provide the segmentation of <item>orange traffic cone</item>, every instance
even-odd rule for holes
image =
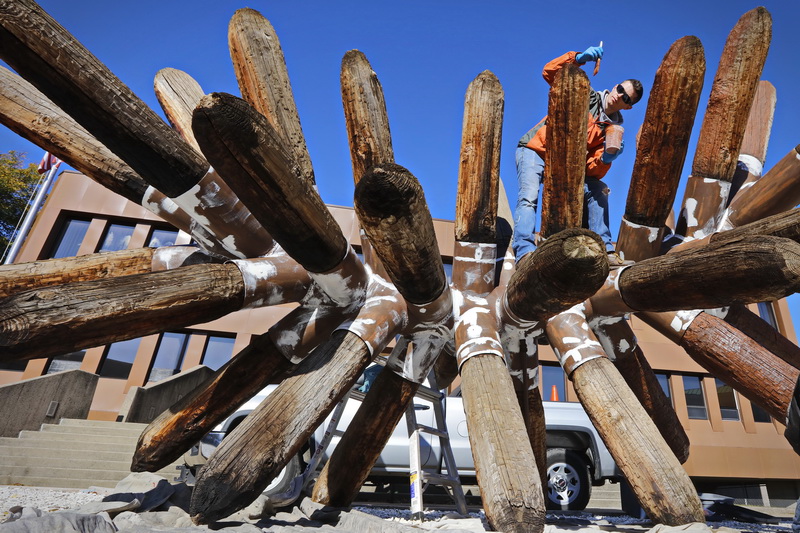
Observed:
[[[560,401],[557,386],[554,384],[551,389],[550,401],[556,401],[554,402]]]

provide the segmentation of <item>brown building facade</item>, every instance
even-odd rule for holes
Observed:
[[[683,350],[633,316],[630,320],[641,346],[658,377],[690,439],[692,449],[685,467],[701,491],[734,495],[742,503],[788,505],[800,496],[800,460],[783,437],[784,425],[696,364]],[[202,363],[216,370],[249,342],[251,337],[264,332],[294,306],[284,305],[237,312],[204,324],[89,349],[49,359],[38,359],[0,366],[0,385],[76,367],[100,375],[89,418],[116,420],[129,390],[173,375]],[[107,190],[75,171],[62,172],[17,258],[16,263],[123,249],[190,243],[191,238],[144,209]],[[541,390],[546,400],[577,401],[577,397],[549,346],[540,346]],[[751,308],[796,344],[797,340],[785,300],[761,304]],[[331,206],[331,212],[353,244],[358,245],[358,229],[353,209]],[[434,220],[444,262],[451,264],[454,242],[452,221]]]

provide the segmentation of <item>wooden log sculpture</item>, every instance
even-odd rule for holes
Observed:
[[[798,150],[794,150],[753,185],[740,190],[719,217],[737,162],[744,162],[753,180],[759,169],[739,153],[763,163],[767,126],[744,126],[770,116],[775,94],[763,82],[756,92],[771,34],[770,16],[763,7],[746,13],[730,34],[711,94],[677,231],[686,244],[663,257],[654,257],[686,151],[704,68],[701,46],[693,36],[675,42],[657,72],[618,248],[640,262],[609,274],[602,244],[589,232],[577,229],[582,209],[583,138],[564,135],[565,130],[585,131],[585,74],[566,67],[551,94],[549,144],[542,228],[546,241],[493,290],[488,258],[493,247],[501,92],[494,76],[484,72],[468,92],[459,183],[455,287],[473,302],[460,308],[456,327],[445,315],[436,326],[413,315],[428,304],[447,315],[452,309],[421,188],[409,186],[359,200],[364,225],[395,287],[377,274],[370,280],[313,188],[314,177],[277,37],[267,19],[251,9],[236,12],[229,28],[229,44],[244,100],[218,93],[202,97],[202,89],[184,73],[166,69],[156,77],[156,92],[179,136],[32,0],[0,0],[0,56],[28,81],[0,69],[0,121],[57,154],[110,189],[157,212],[181,207],[170,221],[193,234],[204,249],[239,262],[187,265],[185,258],[154,268],[147,250],[1,269],[0,278],[8,296],[0,306],[0,346],[13,359],[53,355],[47,337],[57,337],[59,349],[120,339],[111,329],[152,333],[183,324],[204,322],[242,307],[300,299],[301,305],[222,367],[211,380],[156,419],[141,436],[132,470],[157,469],[171,461],[269,381],[284,379],[276,392],[222,444],[202,472],[192,498],[191,513],[196,522],[214,521],[251,502],[294,454],[372,359],[408,323],[405,333],[420,344],[419,328],[438,328],[421,364],[414,365],[418,352],[389,364],[360,415],[371,456],[405,406],[444,338],[454,334],[468,420],[476,465],[488,519],[500,531],[542,530],[543,516],[533,445],[541,456],[540,398],[525,365],[535,364],[530,343],[545,329],[584,406],[652,519],[670,524],[703,519],[696,495],[674,455],[683,456],[686,448],[674,420],[658,419],[666,410],[641,349],[617,350],[618,340],[635,343],[625,322],[613,321],[633,311],[685,348],[694,359],[782,421],[795,406],[799,350],[738,304],[775,299],[796,292],[800,275],[797,212],[782,213],[798,203]],[[353,51],[343,60],[343,96],[356,182],[366,190],[366,172],[405,175],[394,165],[382,91],[363,54]],[[328,474],[317,491],[350,495],[369,467],[366,459],[347,480]],[[259,281],[239,267],[251,260],[273,267],[286,260],[284,281]],[[418,226],[410,224],[392,241],[385,216],[400,205]],[[116,317],[116,294],[129,294],[145,283],[153,289],[136,291],[138,304]],[[468,321],[487,333],[477,343],[468,337]],[[722,256],[732,267],[723,272],[705,267]],[[353,444],[336,453],[344,457],[368,453]],[[218,211],[203,194],[219,186]],[[637,399],[605,354],[614,355]],[[702,309],[729,306],[722,319]],[[515,384],[500,356],[511,355]],[[587,324],[605,336],[605,352]],[[198,147],[219,172],[210,174]],[[765,109],[750,111],[754,93]],[[673,456],[647,413],[673,446]],[[269,296],[279,283],[285,292],[278,298]],[[375,274],[382,263],[369,260]],[[751,131],[751,146],[741,144]]]

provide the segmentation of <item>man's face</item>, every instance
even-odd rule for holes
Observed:
[[[631,109],[633,104],[629,102],[633,102],[636,95],[631,83],[626,81],[621,84],[616,85],[610,92],[605,102],[605,110],[607,114],[611,114],[617,111]]]

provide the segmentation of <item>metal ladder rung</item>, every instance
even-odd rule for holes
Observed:
[[[449,440],[449,436],[447,432],[428,426],[420,424],[416,424],[415,428],[419,431],[427,433],[436,436],[440,438]]]

